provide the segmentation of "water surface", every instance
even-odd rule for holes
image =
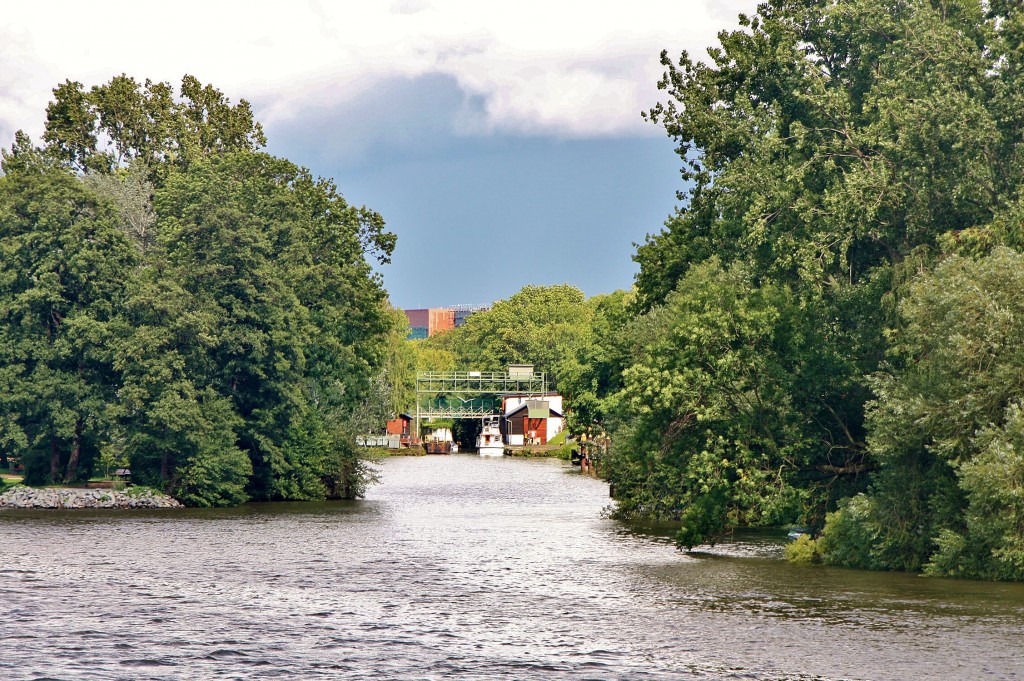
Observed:
[[[669,540],[636,532],[603,516],[608,487],[550,460],[492,459],[458,456],[387,459],[381,465],[384,481],[361,502],[261,504],[226,510],[144,511],[0,511],[0,680],[43,679],[844,679],[1024,679],[1024,585],[926,579],[914,576],[788,565],[780,560],[782,535],[750,535],[695,555],[677,552]]]

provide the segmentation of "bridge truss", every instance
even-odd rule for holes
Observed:
[[[501,396],[513,395],[530,397],[546,395],[547,391],[546,373],[531,371],[486,372],[466,371],[436,372],[418,372],[416,378],[415,396],[416,400],[416,434],[419,436],[421,419],[444,418],[458,419],[475,418],[501,413]]]

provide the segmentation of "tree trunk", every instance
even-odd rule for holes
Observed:
[[[61,466],[60,463],[60,451],[58,446],[56,437],[51,437],[51,444],[50,479],[52,483],[57,483],[60,479]]]
[[[76,425],[75,434],[64,480],[65,483],[73,482],[77,477],[81,445],[81,433],[82,425],[80,421]]]

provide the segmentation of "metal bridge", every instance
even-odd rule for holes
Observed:
[[[454,371],[448,372],[418,372],[416,378],[415,396],[416,400],[416,434],[419,434],[421,419],[436,418],[462,419],[467,418],[480,418],[487,415],[501,414],[501,397],[505,395],[540,396],[547,393],[546,373],[535,372],[531,365],[513,365],[505,372]]]

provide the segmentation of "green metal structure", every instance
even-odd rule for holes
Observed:
[[[529,397],[546,395],[547,391],[546,373],[533,371],[533,367],[528,365],[512,365],[507,372],[452,371],[448,372],[418,372],[416,378],[415,396],[416,400],[415,433],[419,436],[421,419],[443,418],[450,419],[478,418],[501,413],[501,396],[517,395]]]

